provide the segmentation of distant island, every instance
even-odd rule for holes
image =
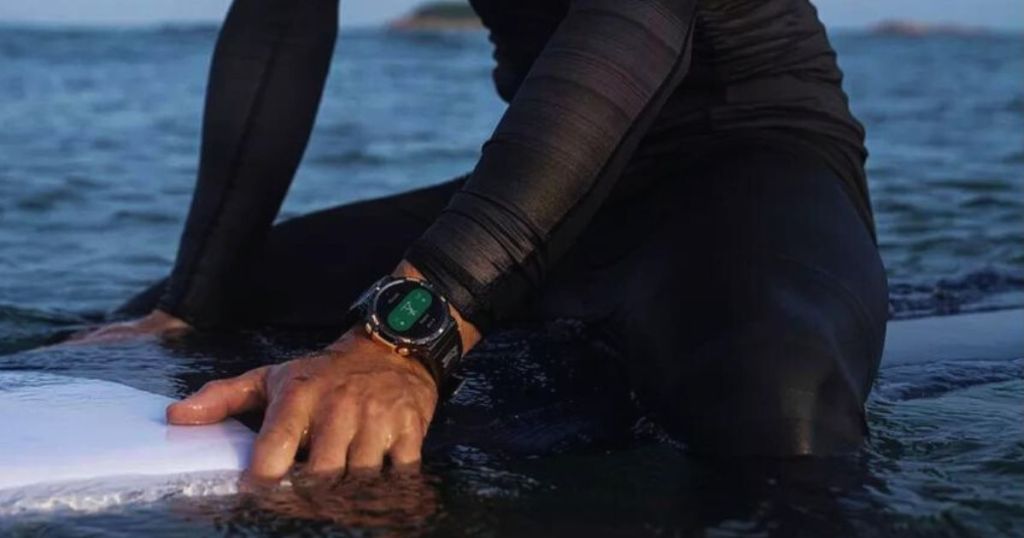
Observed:
[[[388,28],[402,30],[473,30],[482,28],[481,22],[467,1],[439,1],[425,4],[417,8],[410,14],[389,23]]]
[[[984,28],[963,25],[949,24],[931,24],[919,22],[899,20],[890,20],[881,22],[870,29],[870,33],[875,35],[909,37],[948,36],[973,36],[986,35],[990,32]]]

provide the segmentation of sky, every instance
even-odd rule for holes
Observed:
[[[0,23],[111,25],[141,25],[205,21],[214,22],[222,18],[230,0],[1,0],[0,5]],[[909,19],[932,23],[951,23],[1024,31],[1024,0],[813,0],[827,25],[835,27],[863,27],[889,18]],[[378,24],[407,12],[423,0],[341,0],[341,26],[364,26]]]

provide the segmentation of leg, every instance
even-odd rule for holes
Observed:
[[[604,325],[623,352],[636,393],[670,431],[695,451],[714,455],[743,454],[776,456],[832,453],[858,446],[866,432],[862,409],[880,361],[887,313],[887,293],[884,271],[871,236],[832,171],[812,157],[804,157],[763,146],[741,146],[707,161],[697,173],[686,172],[686,181],[673,181],[659,198],[658,221],[634,253],[612,270],[604,270],[598,284],[621,299]]]
[[[392,269],[401,259],[405,248],[431,224],[464,180],[460,178],[439,185],[377,199],[354,203],[305,215],[275,225],[253,259],[232,281],[229,304],[230,319],[234,324],[309,327],[338,327],[350,303],[373,281]],[[153,308],[162,291],[164,280],[131,300],[120,311],[129,315],[144,313]]]

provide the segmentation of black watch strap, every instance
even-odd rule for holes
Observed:
[[[441,395],[445,396],[453,392],[457,388],[458,382],[452,383],[452,373],[460,362],[462,355],[461,337],[454,322],[449,328],[429,349],[413,354],[414,358],[422,363],[431,375],[435,382]]]

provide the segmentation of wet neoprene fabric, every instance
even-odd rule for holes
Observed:
[[[525,299],[540,292],[548,275],[604,205],[644,190],[651,177],[624,174],[628,167],[651,161],[680,162],[755,133],[814,152],[836,172],[866,226],[872,226],[864,177],[863,130],[849,112],[833,50],[808,0],[473,0],[472,4],[490,30],[497,62],[494,77],[498,91],[510,104],[471,174],[430,226],[406,246],[405,256],[437,286],[470,321],[485,329],[508,316]],[[337,0],[235,0],[221,32],[211,67],[197,187],[174,269],[159,306],[201,328],[223,324],[229,311],[228,282],[259,250],[283,200],[308,140],[327,74],[337,31]]]
[[[341,328],[348,303],[405,256],[467,317],[484,330],[507,324],[571,317],[584,323],[591,338],[613,351],[632,391],[668,431],[696,451],[719,455],[828,454],[858,446],[867,432],[863,406],[880,362],[887,317],[886,277],[874,239],[864,172],[863,130],[848,109],[833,51],[809,0],[472,0],[495,44],[495,84],[509,106],[470,174],[432,187],[328,209],[272,225],[310,136],[336,37],[337,0],[235,0],[219,37],[210,72],[197,186],[173,273],[122,307],[124,314],[139,314],[158,306],[202,328],[229,324]]]
[[[762,455],[827,454],[856,447],[866,432],[863,407],[881,357],[888,307],[885,273],[871,237],[836,172],[813,151],[754,132],[682,161],[658,159],[631,166],[622,177],[644,187],[605,204],[549,274],[540,292],[514,309],[502,325],[532,328],[548,320],[573,319],[587,328],[584,345],[612,351],[616,380],[623,379],[658,423],[693,450],[718,455],[751,454]],[[409,243],[424,233],[468,179],[463,177],[427,188],[326,209],[276,224],[252,259],[226,287],[228,318],[236,325],[342,329],[344,307],[391,267]],[[167,286],[161,281],[122,308],[125,315],[148,313]]]

